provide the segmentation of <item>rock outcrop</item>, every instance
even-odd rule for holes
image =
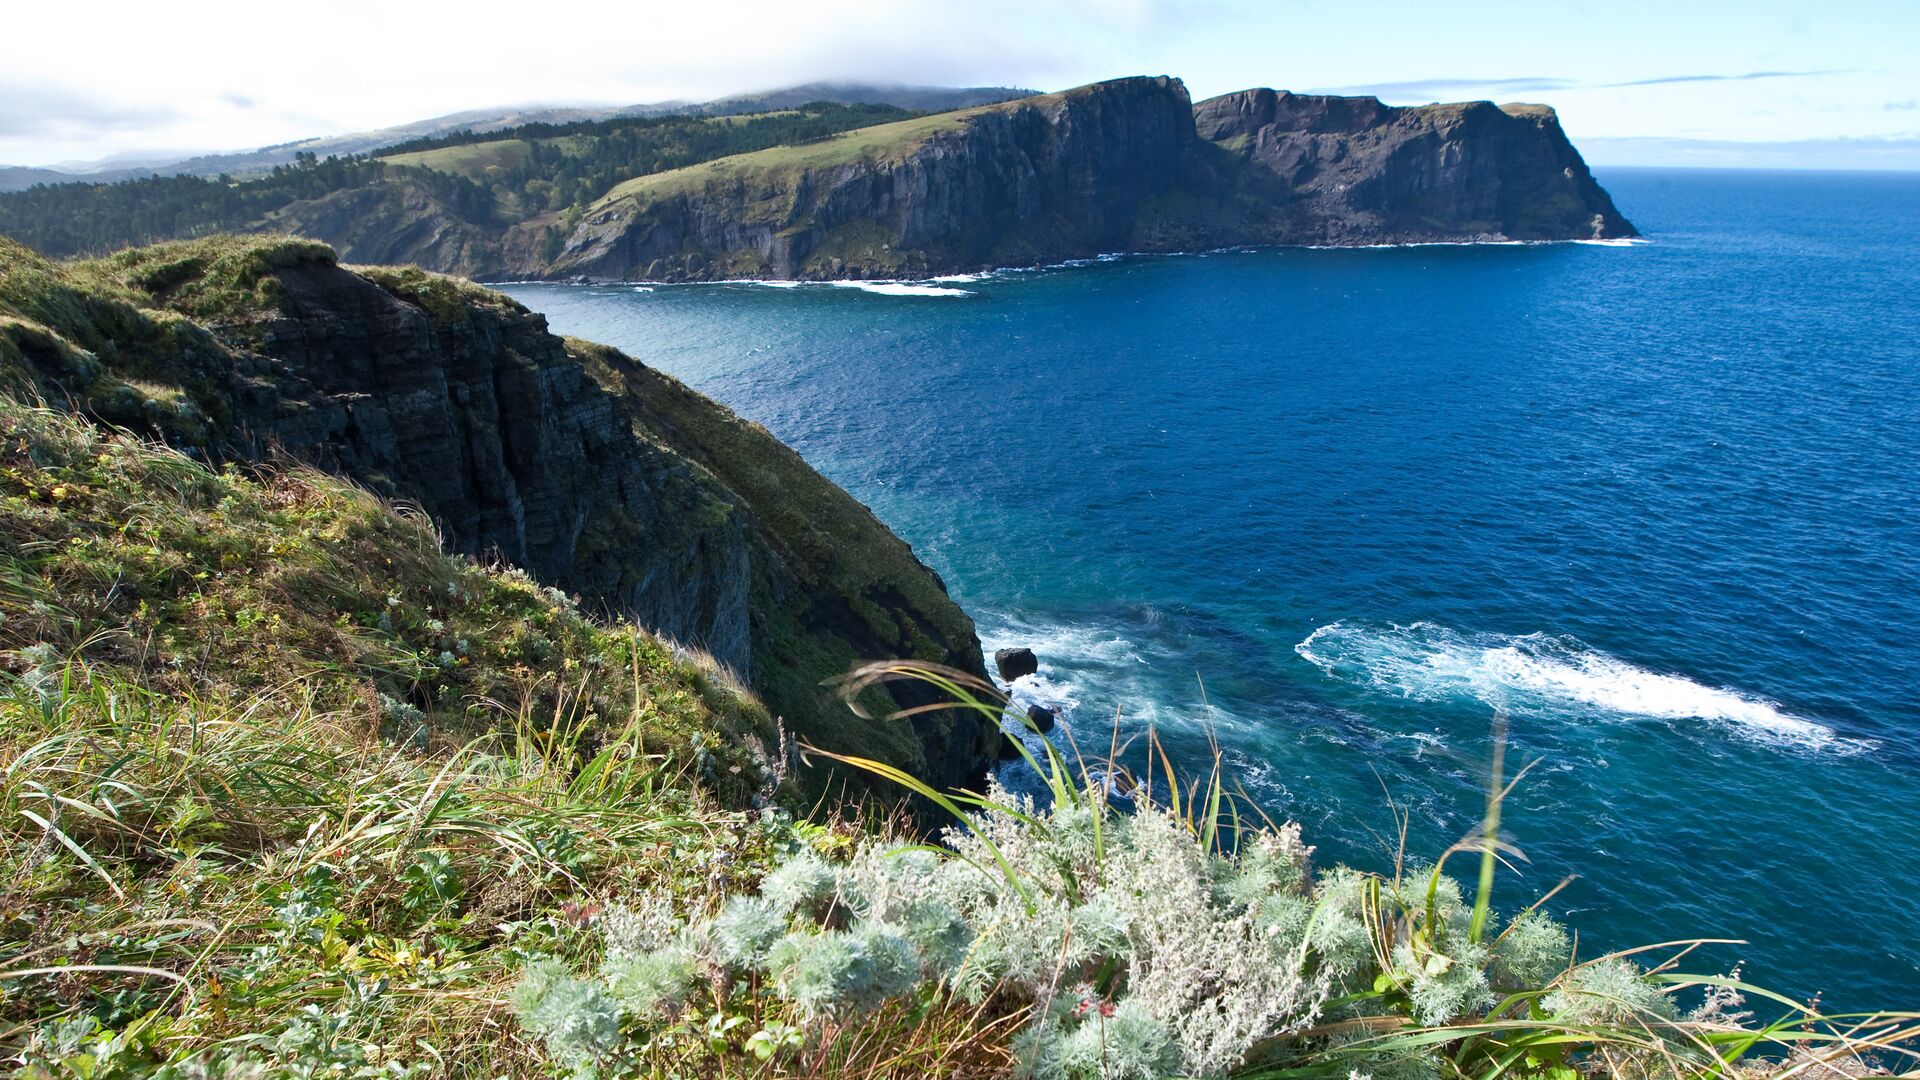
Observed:
[[[1333,245],[1471,240],[1553,240],[1636,236],[1565,136],[1552,109],[1536,105],[1496,106],[1487,102],[1395,108],[1370,97],[1311,96],[1256,89],[1209,99],[1194,108],[1197,137],[1219,150],[1220,173],[1230,186],[1234,213],[1220,226],[1244,242]]]
[[[1178,79],[1126,78],[1043,96],[844,133],[814,145],[776,148],[633,180],[615,187],[585,214],[551,260],[534,259],[526,244],[501,272],[528,277],[662,280],[907,277],[1063,260],[1114,251],[1169,251],[1245,244],[1340,245],[1438,241],[1560,240],[1635,236],[1545,106],[1474,103],[1396,109],[1369,97],[1306,96],[1258,88],[1192,105]]]
[[[997,650],[994,655],[995,667],[1001,679],[1009,683],[1023,677],[1037,673],[1038,669],[1037,657],[1031,649],[1026,647],[1010,647]]]
[[[327,247],[303,241],[231,238],[134,251],[68,271],[0,240],[0,382],[214,456],[291,454],[423,507],[454,550],[507,560],[605,613],[633,618],[669,637],[704,650],[742,676],[799,737],[829,749],[884,759],[944,787],[977,783],[996,755],[997,731],[970,715],[939,710],[907,722],[861,719],[820,683],[868,658],[918,657],[986,676],[974,629],[933,574],[867,510],[764,431],[666,376],[610,349],[550,335],[543,318],[498,293],[413,269],[341,268]],[[933,700],[922,687],[902,682],[867,704],[873,716]]]
[[[550,266],[525,268],[553,276],[691,278],[755,275],[782,278],[908,276],[961,267],[1031,264],[1129,247],[1142,203],[1180,184],[1193,144],[1192,104],[1176,79],[1139,77],[851,132],[812,145],[769,149],[655,176],[617,187],[585,216]]]

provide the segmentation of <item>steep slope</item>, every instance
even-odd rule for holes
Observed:
[[[1309,96],[1258,88],[1210,99],[1195,106],[1196,135],[1220,150],[1239,219],[1228,227],[1245,242],[1351,244],[1440,240],[1539,240],[1636,236],[1564,134],[1552,109],[1543,106],[1476,103],[1394,108],[1368,97]]]
[[[764,708],[713,668],[654,635],[589,618],[564,596],[514,569],[492,568],[443,552],[431,524],[346,481],[305,466],[249,473],[209,468],[144,439],[0,397],[0,600],[0,669],[143,687],[189,711],[250,698],[263,717],[285,710],[318,715],[412,748],[455,747],[508,725],[521,713],[580,724],[588,710],[637,726],[653,749],[691,759],[701,746],[721,762],[705,779],[715,792],[738,804],[769,783],[766,749],[777,736]]]
[[[381,159],[312,160],[241,185],[182,178],[103,187],[70,185],[0,196],[0,230],[60,254],[102,251],[145,238],[236,231],[289,232],[321,239],[353,261],[398,263],[489,279],[710,280],[740,277],[813,278],[906,277],[1044,263],[1114,251],[1176,251],[1249,244],[1334,245],[1438,241],[1565,240],[1635,236],[1546,106],[1475,103],[1394,108],[1372,98],[1309,96],[1256,88],[1193,105],[1178,79],[1136,77],[936,114],[908,117],[895,107],[818,104],[809,109],[516,128],[497,137],[453,135],[397,146]]]
[[[969,717],[933,713],[917,726],[857,719],[818,682],[864,658],[915,657],[985,674],[972,626],[931,572],[865,509],[761,430],[616,352],[553,337],[541,318],[499,294],[415,270],[339,267],[330,248],[309,241],[221,239],[133,250],[99,262],[60,266],[0,241],[0,375],[14,392],[70,402],[101,419],[153,432],[206,455],[287,453],[424,507],[455,551],[501,558],[605,611],[625,616],[711,654],[744,677],[795,732],[829,747],[881,756],[947,785],[974,782],[992,758],[998,733]],[[880,707],[923,703],[908,690]]]
[[[350,187],[295,202],[271,215],[274,229],[324,240],[347,262],[374,265],[411,265],[469,277],[484,274],[503,265],[502,247],[519,236],[520,230],[492,223],[478,224],[455,212],[432,186],[421,182],[407,170],[396,170],[380,183]]]
[[[670,278],[904,276],[958,267],[1027,264],[1128,246],[1135,211],[1144,199],[1173,187],[1182,176],[1192,141],[1191,104],[1179,80],[1162,77],[1117,80],[1069,91],[854,131],[808,146],[777,148],[640,178],[617,186],[592,207],[550,266],[517,268],[557,276]]]
[[[1242,244],[1353,244],[1445,240],[1544,240],[1635,235],[1566,138],[1550,108],[1479,103],[1397,109],[1370,98],[1309,97],[1256,89],[1191,106],[1180,81],[1163,77],[1115,80],[1061,93],[853,131],[816,144],[740,155],[620,183],[590,208],[553,259],[513,264],[508,272],[529,276],[654,279],[896,277],[1045,262],[1116,250],[1159,251]]]

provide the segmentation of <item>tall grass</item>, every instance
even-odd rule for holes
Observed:
[[[1266,1079],[1373,1076],[1475,1078],[1616,1076],[1729,1077],[1858,1076],[1877,1071],[1920,1076],[1920,1012],[1830,1015],[1732,975],[1685,972],[1684,959],[1702,944],[1740,944],[1702,939],[1668,941],[1544,965],[1559,929],[1538,912],[1562,885],[1508,919],[1499,919],[1494,890],[1498,867],[1525,856],[1501,835],[1504,806],[1525,773],[1504,776],[1504,717],[1496,717],[1486,808],[1479,827],[1423,867],[1405,850],[1406,812],[1393,807],[1402,847],[1391,871],[1359,873],[1340,868],[1318,875],[1309,922],[1336,917],[1335,892],[1354,891],[1370,955],[1355,976],[1341,980],[1313,1025],[1275,1033],[1247,1049],[1232,1074]],[[1102,760],[1088,762],[1072,747],[1073,762],[1042,735],[1040,753],[1020,750],[1055,808],[1093,809],[1095,858],[1108,857],[1099,840],[1115,795],[1124,794],[1131,813],[1160,814],[1181,823],[1197,850],[1225,857],[1280,830],[1229,783],[1219,752],[1183,779],[1151,730],[1141,754],[1143,777],[1125,768],[1117,741]],[[951,810],[970,832],[965,848],[987,851],[1011,887],[1030,898],[1040,883],[1017,880],[994,819],[1045,833],[1057,829],[1059,818],[996,792],[940,793],[881,764],[845,755],[829,755],[894,781]],[[914,662],[867,665],[844,681],[850,694],[875,682],[904,678],[929,682],[960,703],[1010,727],[1031,726],[993,687],[960,673]],[[1475,860],[1475,886],[1469,900],[1445,870],[1455,855]]]
[[[307,1066],[396,1061],[469,1075],[528,1074],[535,1065],[504,1012],[504,996],[528,950],[573,954],[580,916],[598,894],[666,886],[685,893],[723,888],[752,873],[768,839],[752,813],[726,812],[690,793],[689,764],[642,751],[643,724],[596,736],[525,713],[510,732],[431,756],[369,738],[361,717],[319,709],[301,680],[249,697],[161,695],[111,672],[72,662],[0,685],[0,857],[12,884],[0,952],[0,1044],[42,1068],[84,1076],[114,1057],[154,1065],[206,1056],[297,1062],[286,1036],[308,1012],[333,1028],[326,1053],[308,1052]]]

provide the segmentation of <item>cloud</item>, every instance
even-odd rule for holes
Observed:
[[[1445,78],[1373,83],[1345,86],[1315,88],[1308,92],[1347,95],[1367,95],[1389,98],[1442,97],[1463,92],[1511,93],[1573,89],[1578,85],[1572,80],[1548,77],[1517,77],[1513,78]]]
[[[110,101],[64,87],[0,81],[0,137],[35,136],[81,133],[103,136],[150,127],[175,119],[179,114],[172,107],[160,104]]]
[[[1772,79],[1813,77],[1853,73],[1854,69],[1825,69],[1798,71],[1761,71],[1738,74],[1708,74],[1668,76],[1620,82],[1597,84],[1599,88],[1616,88],[1685,83],[1710,82],[1737,82]]]
[[[1883,111],[1911,111],[1920,110],[1920,99],[1910,98],[1901,101],[1886,101],[1882,106]]]
[[[1543,76],[1496,78],[1443,78],[1374,83],[1315,89],[1314,93],[1357,94],[1404,100],[1413,99],[1438,100],[1449,96],[1488,95],[1592,89],[1610,89],[1685,83],[1738,82],[1772,79],[1813,77],[1850,73],[1851,68],[1796,71],[1760,71],[1732,74],[1704,74],[1676,75],[1607,83],[1585,83],[1565,78]]]

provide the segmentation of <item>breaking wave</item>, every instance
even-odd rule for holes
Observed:
[[[849,280],[829,282],[834,287],[854,289],[889,296],[945,297],[964,297],[974,295],[967,290],[932,284],[886,281]]]
[[[1491,706],[1521,711],[1596,712],[1626,718],[1647,718],[1670,721],[1699,720],[1724,724],[1745,735],[1778,744],[1840,752],[1859,752],[1872,744],[1837,736],[1830,727],[1786,712],[1778,703],[1737,689],[1710,686],[1682,676],[1651,671],[1567,639],[1537,633],[1528,635],[1468,634],[1427,622],[1379,627],[1337,622],[1315,629],[1294,651],[1333,678],[1419,701],[1474,699]]]

